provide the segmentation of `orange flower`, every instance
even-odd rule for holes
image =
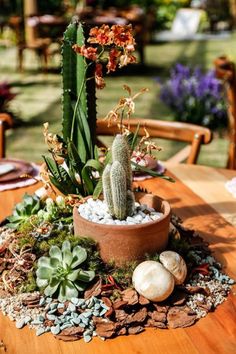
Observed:
[[[121,53],[121,51],[115,48],[112,48],[109,53],[109,58],[107,66],[107,73],[112,72],[110,71],[115,71],[118,63],[118,58],[120,57]]]
[[[96,87],[99,89],[103,89],[105,86],[105,82],[103,76],[102,69],[102,65],[99,63],[96,64],[95,75],[95,79]]]
[[[114,38],[114,44],[118,46],[123,47],[130,45],[133,45],[134,47],[135,41],[132,34],[132,26],[130,25],[123,26],[121,25],[113,25],[111,28],[112,32],[113,30]]]
[[[97,48],[89,47],[84,46],[86,45],[81,46],[81,47],[76,44],[72,46],[73,50],[77,53],[83,56],[88,59],[93,60],[91,61],[96,61],[97,57]]]
[[[120,56],[120,60],[119,65],[120,68],[124,66],[127,66],[128,64],[136,62],[136,57],[127,53],[124,53],[126,54]]]
[[[89,33],[90,37],[88,40],[89,43],[95,43],[99,44],[103,46],[112,44],[113,38],[113,34],[109,26],[104,24],[99,28],[97,27],[92,28]]]

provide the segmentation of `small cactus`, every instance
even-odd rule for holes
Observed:
[[[109,212],[111,215],[120,220],[124,220],[127,216],[131,216],[134,211],[135,200],[134,199],[134,195],[132,191],[132,174],[130,162],[130,151],[128,143],[126,138],[124,135],[118,134],[115,138],[112,145],[112,159],[113,161],[112,165],[107,165],[104,171],[102,180],[103,182],[103,190],[104,198],[107,204]]]

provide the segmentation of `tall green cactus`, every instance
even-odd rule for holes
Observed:
[[[64,141],[72,140],[78,151],[81,146],[81,141],[86,147],[86,153],[83,158],[84,162],[93,157],[95,138],[96,116],[96,106],[95,83],[91,78],[95,75],[91,73],[93,67],[81,56],[76,54],[72,49],[73,44],[83,45],[85,43],[86,33],[85,35],[86,28],[80,23],[74,22],[69,25],[64,34],[64,39],[62,49],[62,70],[63,92],[62,104],[63,106],[63,120],[62,124]],[[91,80],[85,80],[89,78]]]
[[[112,145],[112,158],[113,162],[112,165],[107,165],[103,173],[102,181],[103,183],[103,190],[104,198],[107,204],[108,208],[110,214],[120,220],[124,219],[128,216],[132,216],[134,209],[135,202],[134,197],[132,190],[132,175],[130,159],[130,149],[128,144],[127,139],[124,135],[118,134],[115,138]]]

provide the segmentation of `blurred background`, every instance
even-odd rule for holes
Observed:
[[[7,156],[37,162],[41,161],[41,155],[46,152],[42,131],[42,124],[48,120],[52,133],[61,133],[61,83],[60,68],[63,31],[73,18],[77,18],[88,23],[92,26],[104,23],[111,24],[133,24],[137,46],[137,63],[106,77],[106,86],[104,90],[97,92],[98,99],[98,117],[103,117],[111,110],[118,100],[124,94],[123,85],[128,84],[134,94],[145,86],[150,90],[136,101],[135,117],[168,120],[178,120],[207,126],[214,131],[214,138],[211,144],[203,147],[200,156],[199,163],[211,166],[226,167],[228,144],[228,128],[227,105],[223,84],[215,77],[214,59],[225,54],[231,61],[236,61],[236,0],[113,0],[89,0],[85,1],[59,0],[0,0],[0,113],[7,112],[14,118],[14,128],[7,131]],[[160,141],[158,143],[164,148],[158,157],[163,160],[172,155],[176,147],[176,143]]]

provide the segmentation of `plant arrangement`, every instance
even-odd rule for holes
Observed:
[[[118,65],[133,59],[131,52],[127,48],[133,40],[130,36],[130,27],[96,28],[90,31],[90,42],[96,44],[95,48],[84,46],[83,28],[75,23],[67,29],[64,53],[64,99],[63,138],[49,133],[47,123],[44,133],[52,158],[44,157],[47,169],[42,175],[45,186],[43,197],[25,195],[23,201],[16,206],[12,214],[0,229],[0,309],[14,321],[19,329],[28,324],[36,330],[36,336],[50,331],[57,339],[74,340],[82,338],[88,343],[95,335],[104,338],[111,338],[115,336],[140,333],[145,327],[166,328],[186,327],[193,324],[225,299],[234,281],[220,271],[220,266],[212,256],[203,239],[192,230],[187,230],[176,216],[170,216],[170,205],[156,196],[132,190],[132,166],[148,171],[147,167],[141,166],[132,157],[133,151],[143,157],[158,149],[150,140],[148,134],[138,142],[137,133],[131,134],[122,122],[125,114],[129,117],[134,110],[134,100],[139,93],[133,96],[128,88],[129,97],[122,98],[117,106],[107,116],[108,123],[114,122],[120,126],[120,133],[115,137],[112,148],[107,154],[104,162],[99,159],[98,150],[93,142],[90,116],[86,107],[90,109],[95,101],[93,95],[95,87],[87,87],[95,78],[86,77],[93,65],[97,66],[95,55],[100,47],[99,61],[105,53],[101,42],[111,40],[108,61],[108,70],[113,70]],[[101,212],[107,224],[99,218],[92,220],[86,208]],[[85,196],[97,190],[97,197],[102,187],[105,201]],[[118,54],[114,47],[116,37],[121,39],[121,47]],[[77,68],[82,77],[73,74],[69,67]],[[58,195],[58,190],[50,189],[51,183],[66,196]],[[143,243],[134,241],[136,236],[144,238]],[[106,254],[101,241],[101,236],[108,250]],[[84,56],[91,56],[94,60],[87,62]],[[181,303],[175,301],[181,291]],[[99,83],[103,82],[100,70]],[[79,228],[75,221],[80,217]],[[152,170],[154,176],[160,174]],[[91,234],[86,229],[89,224]],[[113,262],[115,253],[118,259]],[[110,230],[115,233],[113,239]]]
[[[205,126],[215,130],[227,127],[227,117],[226,106],[222,82],[216,78],[214,70],[211,70],[204,74],[199,68],[192,69],[189,67],[181,64],[177,64],[170,72],[170,79],[161,85],[160,94],[160,99],[173,111],[174,115],[177,120]]]
[[[105,87],[105,82],[103,78],[103,62],[106,67],[108,73],[135,61],[133,54],[135,41],[132,35],[130,26],[123,26],[115,25],[111,27],[104,25],[100,28],[96,27],[91,29],[87,41],[85,36],[83,25],[74,23],[69,26],[64,35],[62,75],[63,75],[63,138],[56,135],[52,135],[48,133],[48,126],[46,123],[44,134],[45,140],[49,146],[49,150],[53,158],[44,157],[49,173],[49,177],[52,184],[64,194],[75,194],[83,196],[92,195],[98,182],[98,177],[93,173],[95,169],[101,174],[104,167],[99,160],[99,152],[95,142],[96,118],[96,104],[95,87],[101,89]]]

